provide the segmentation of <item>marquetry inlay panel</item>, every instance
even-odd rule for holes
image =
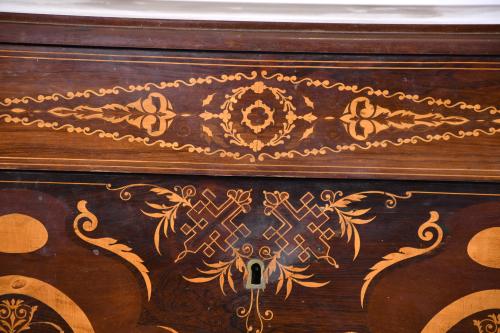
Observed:
[[[452,101],[448,98],[415,95],[404,92],[394,92],[370,86],[361,87],[340,82],[307,77],[288,76],[278,72],[273,74],[264,71],[235,72],[218,76],[195,77],[167,82],[154,82],[124,87],[120,86],[73,92],[5,99],[1,104],[9,110],[0,116],[5,122],[21,124],[86,135],[95,135],[102,139],[125,140],[198,154],[215,155],[253,163],[270,159],[303,157],[412,144],[482,135],[496,135],[500,130],[500,111],[494,106],[473,105],[463,101]],[[185,117],[199,124],[204,142],[194,142],[192,135],[168,135],[177,117]],[[329,144],[319,145],[314,143],[315,131],[335,132],[337,138]],[[184,111],[187,107],[175,99],[176,90],[192,95],[187,111],[177,115],[175,105],[181,104]],[[315,109],[315,103],[306,94],[318,94],[313,90],[326,90],[318,104],[334,103],[340,107]],[[112,96],[118,101],[105,104],[100,97]],[[210,94],[201,99],[204,89],[195,89],[199,86],[208,86]],[[135,96],[128,104],[118,103],[128,95]],[[392,110],[386,108],[387,100],[399,106]],[[56,105],[74,102],[79,105],[72,107]],[[414,127],[422,129],[424,134],[415,134]],[[233,88],[235,82],[247,84]],[[393,132],[391,136],[384,135],[386,131]],[[303,93],[295,93],[300,87]],[[215,147],[207,145],[213,142]]]
[[[493,26],[392,26],[277,23],[172,21],[86,17],[63,17],[0,13],[0,198],[0,333],[305,333],[500,333],[500,191],[496,182],[500,179],[500,28]]]
[[[20,135],[19,140],[29,140],[30,132],[48,138],[47,143],[65,153],[52,158],[42,142],[32,142],[38,149],[0,156],[4,163],[22,163],[54,168],[73,166],[80,169],[121,170],[130,165],[132,171],[235,174],[280,174],[324,177],[344,175],[359,175],[427,178],[444,177],[499,178],[498,157],[491,154],[491,147],[498,145],[500,126],[497,90],[499,63],[494,61],[454,60],[431,61],[427,59],[389,60],[376,58],[311,56],[307,59],[290,56],[254,58],[248,56],[196,56],[180,54],[123,54],[28,51],[0,49],[0,56],[7,60],[55,74],[48,78],[35,78],[19,75],[7,84],[24,86],[23,90],[3,89],[0,98],[0,127]],[[66,66],[92,71],[111,70],[106,79],[94,77],[91,81],[77,77],[65,78],[56,73]],[[105,159],[90,154],[90,147],[100,146],[109,153]],[[478,91],[472,82],[481,74],[484,90]],[[425,159],[415,160],[406,156],[416,151],[426,155]],[[481,167],[465,151],[472,146]],[[133,159],[134,153],[140,153],[141,158]],[[71,82],[61,85],[68,78]]]
[[[490,327],[491,317],[469,319],[486,311],[494,311],[499,305],[495,250],[491,251],[497,239],[499,193],[494,185],[478,184],[473,192],[458,184],[419,184],[380,182],[354,182],[235,178],[107,176],[66,175],[64,180],[55,180],[34,174],[24,180],[4,178],[1,183],[0,228],[8,229],[19,236],[4,240],[4,248],[28,238],[37,246],[22,252],[0,251],[0,261],[6,265],[1,271],[8,292],[33,297],[50,306],[51,302],[35,285],[46,285],[76,310],[72,317],[55,305],[51,306],[70,326],[88,322],[97,333],[110,324],[102,320],[101,312],[120,313],[123,318],[140,318],[138,322],[123,323],[124,327],[152,327],[173,332],[194,332],[227,324],[228,332],[271,332],[274,327],[285,330],[300,324],[295,318],[310,314],[318,298],[331,316],[324,320],[337,330],[387,332],[386,321],[397,328],[409,321],[426,332],[443,332],[468,322],[471,327]],[[413,310],[399,306],[401,321],[377,313],[385,307],[397,306],[400,301],[415,303],[424,302],[429,310],[416,316]],[[39,261],[33,266],[23,266],[23,261],[54,252],[62,262]],[[46,229],[49,240],[42,244],[29,231],[29,227]],[[107,307],[95,302],[91,291],[96,289],[104,296],[111,294]],[[469,277],[462,281],[450,271],[436,268],[451,264]],[[456,283],[453,293],[436,294],[436,285],[451,283]],[[463,210],[476,211],[475,226],[465,226],[462,220],[470,215]],[[224,310],[214,315],[205,302],[221,305]],[[134,306],[117,309],[112,306],[113,302],[133,302]],[[347,323],[343,309],[356,314],[356,320]],[[64,273],[65,278],[51,279],[53,268]],[[311,320],[309,326],[321,332],[323,323]],[[22,325],[28,325],[37,312],[35,307]],[[185,321],[193,310],[201,321]],[[401,295],[401,288],[406,290],[403,298],[387,303],[396,294]],[[14,222],[20,215],[27,226],[20,228]],[[255,263],[261,264],[256,282],[253,268]],[[108,266],[106,279],[95,273]],[[425,276],[433,276],[434,284],[428,285]],[[30,276],[37,270],[43,274],[36,279]],[[126,285],[126,289],[112,287],[113,283]],[[12,296],[6,306],[17,306]],[[18,261],[6,260],[7,256],[18,256]],[[373,322],[370,316],[376,316],[381,320]],[[77,283],[75,276],[86,277]]]

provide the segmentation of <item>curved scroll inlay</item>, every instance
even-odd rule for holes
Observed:
[[[29,296],[43,303],[53,309],[68,325],[74,333],[94,333],[94,329],[86,315],[78,305],[70,298],[62,292],[51,285],[45,282],[29,277],[17,275],[0,276],[0,295],[12,294]]]
[[[349,85],[341,82],[277,73],[272,73],[262,70],[183,79],[171,81],[72,92],[4,99],[0,105],[8,109],[0,114],[0,122],[20,124],[120,141],[125,140],[177,151],[243,160],[251,163],[288,158],[314,156],[438,141],[485,135],[492,136],[500,133],[497,119],[492,118],[500,111],[494,106],[484,106],[401,92],[393,92],[368,86]],[[200,141],[194,138],[198,135],[177,136],[168,128],[181,129],[180,117],[187,117],[192,125],[192,135],[196,131],[204,138]],[[190,113],[175,114],[172,104],[185,102],[179,96],[190,94]],[[335,105],[329,113],[315,106],[323,103]],[[122,103],[130,94],[134,100],[127,103]],[[76,108],[70,100],[81,103]],[[329,133],[335,133],[334,139],[329,137]]]
[[[46,321],[36,321],[34,318],[39,306],[31,306],[27,304],[22,300],[18,299],[5,299],[0,302],[0,332],[5,333],[19,333],[30,330],[31,326],[42,325],[51,332],[57,331],[59,333],[64,333],[64,330],[58,325],[52,322]]]
[[[364,283],[362,287],[360,296],[361,300],[361,305],[364,306],[364,300],[366,292],[373,279],[384,270],[402,261],[425,254],[435,249],[441,242],[443,238],[443,230],[436,222],[439,218],[439,214],[435,211],[431,211],[429,219],[418,228],[418,235],[421,240],[428,242],[434,239],[433,243],[429,246],[421,249],[410,247],[404,247],[399,249],[399,252],[389,253],[388,255],[384,256],[382,261],[380,261],[370,268],[371,272],[366,275],[364,279]],[[435,235],[431,230],[436,231]]]
[[[0,252],[7,253],[28,253],[33,252],[45,246],[48,240],[48,233],[44,225],[38,220],[30,216],[22,214],[15,213],[6,215],[0,216]]]
[[[159,328],[163,329],[168,332],[171,333],[179,333],[179,332],[170,327],[164,326],[156,326]]]
[[[500,309],[500,289],[493,289],[491,290],[484,290],[467,295],[451,303],[436,314],[427,324],[424,328],[421,333],[444,333],[449,331],[454,326],[462,320],[476,313],[491,309]]]
[[[143,261],[137,254],[133,253],[131,248],[123,244],[121,244],[115,239],[107,237],[99,238],[91,238],[83,234],[80,227],[86,232],[93,232],[97,227],[99,222],[96,216],[88,210],[86,206],[87,203],[84,199],[78,202],[77,207],[80,213],[74,220],[73,224],[74,230],[77,236],[84,241],[109,251],[119,256],[134,266],[138,270],[145,282],[149,300],[151,297],[151,281],[148,274],[149,270],[144,266]]]
[[[474,326],[478,328],[478,333],[496,333],[500,332],[500,314],[491,314],[486,318],[479,320],[473,320],[473,322]]]
[[[421,114],[407,110],[402,110],[392,111],[379,105],[373,105],[369,98],[365,97],[357,97],[349,103],[344,112],[344,114],[340,119],[344,124],[345,130],[356,140],[363,141],[376,134],[392,128],[399,130],[407,130],[417,126],[430,128],[445,125],[461,125],[468,122],[468,119],[460,116],[444,116],[443,114],[432,112]]]
[[[388,209],[395,208],[398,201],[412,198],[411,191],[402,195],[381,191],[365,191],[345,195],[342,191],[323,190],[318,198],[308,191],[300,199],[299,206],[289,199],[291,193],[276,191],[263,191],[264,201],[264,215],[275,218],[278,223],[258,232],[259,244],[255,243],[255,237],[250,237],[256,230],[239,219],[241,215],[249,212],[253,204],[252,189],[228,189],[225,200],[217,201],[217,195],[208,188],[200,192],[193,185],[175,186],[171,189],[149,184],[131,184],[120,187],[107,186],[107,190],[118,191],[122,200],[127,201],[132,197],[131,189],[142,189],[157,195],[155,201],[144,201],[149,209],[141,211],[144,215],[156,219],[158,223],[154,237],[154,243],[160,255],[159,240],[161,232],[165,237],[174,235],[178,213],[187,216],[175,237],[184,238],[184,248],[175,259],[176,263],[188,256],[196,254],[212,260],[203,262],[204,268],[197,267],[196,275],[182,276],[188,282],[199,284],[217,281],[223,296],[229,289],[238,294],[238,280],[246,281],[249,274],[249,263],[256,259],[263,262],[262,273],[263,282],[278,294],[284,290],[285,300],[290,296],[295,285],[308,288],[319,288],[328,285],[331,281],[315,281],[315,274],[309,272],[311,260],[323,261],[335,268],[339,267],[331,251],[335,238],[344,238],[353,244],[353,260],[357,259],[361,246],[361,238],[357,228],[375,220],[376,216],[368,214],[372,208],[361,207],[368,196],[382,196]],[[238,307],[236,315],[245,320],[245,328],[248,333],[263,333],[266,320],[271,321],[274,315],[271,309],[261,310],[261,299],[264,289],[251,288],[248,307]],[[424,225],[419,231],[423,240],[432,240],[426,229],[430,226]]]
[[[491,268],[500,268],[500,227],[494,227],[485,229],[474,235],[468,243],[467,250],[469,257],[479,264]]]

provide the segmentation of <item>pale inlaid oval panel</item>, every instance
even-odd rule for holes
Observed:
[[[37,250],[43,247],[48,242],[48,233],[44,225],[36,219],[30,216],[22,214],[15,213],[6,215],[0,216],[0,252],[7,253],[29,253]]]
[[[474,235],[471,239],[468,244],[467,251],[468,255],[475,261],[481,265],[492,268],[500,268],[500,227],[494,227],[485,229]]]

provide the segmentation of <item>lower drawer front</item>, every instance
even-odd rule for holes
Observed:
[[[0,180],[0,332],[176,332],[180,333],[223,332],[269,333],[274,332],[426,332],[497,332],[500,324],[500,195],[498,184],[481,184],[245,178],[47,173],[23,173],[3,172]]]

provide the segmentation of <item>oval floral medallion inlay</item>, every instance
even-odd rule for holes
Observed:
[[[48,242],[48,233],[44,225],[36,219],[27,215],[15,213],[0,216],[0,252],[7,253],[28,253],[33,252],[43,247]]]
[[[480,264],[487,267],[494,268],[500,268],[500,227],[493,227],[491,228],[485,229],[474,235],[469,242],[467,248],[467,252],[470,257],[475,261]]]

